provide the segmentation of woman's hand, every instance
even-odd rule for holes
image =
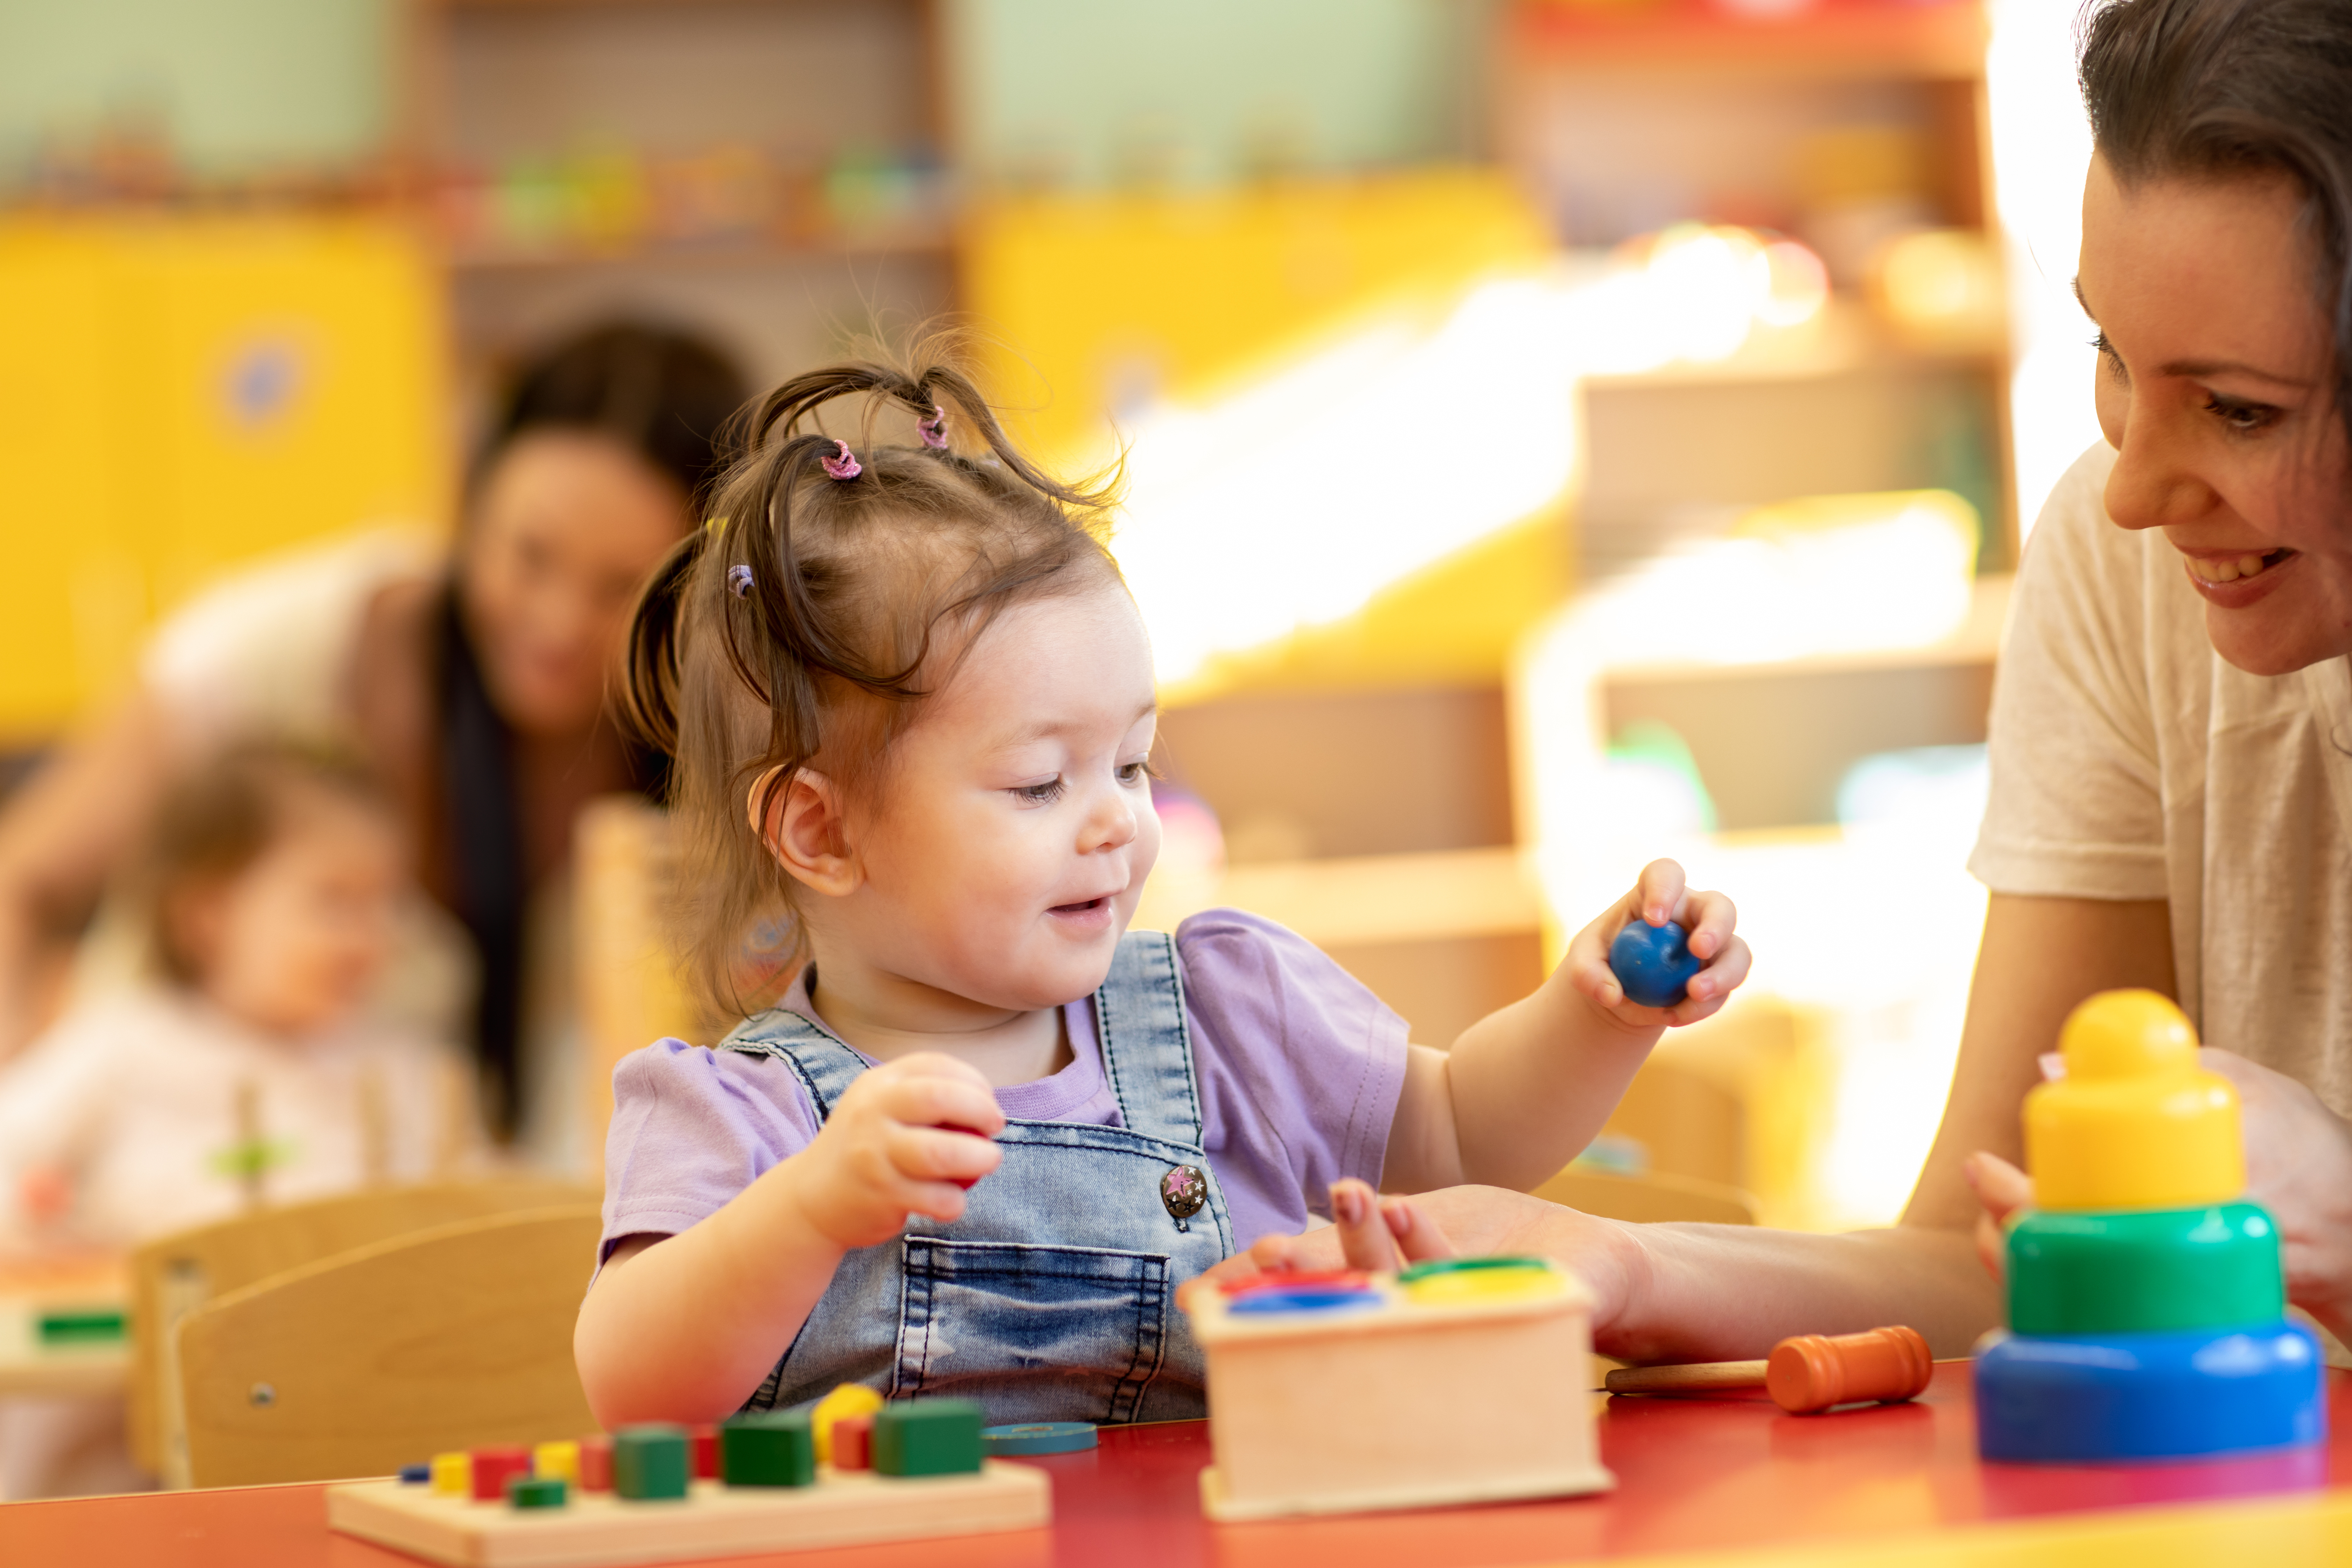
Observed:
[[[1997,1155],[1979,1151],[1965,1158],[1961,1173],[1984,1209],[1976,1221],[1974,1237],[1978,1256],[1996,1281],[2005,1280],[2006,1226],[2012,1215],[2032,1205],[2032,1180],[2019,1168]]]
[[[1351,1268],[1386,1271],[1413,1261],[1458,1256],[1531,1256],[1544,1258],[1574,1270],[1595,1296],[1592,1326],[1597,1344],[1623,1321],[1649,1279],[1649,1261],[1633,1227],[1591,1216],[1525,1194],[1487,1186],[1457,1186],[1405,1197],[1378,1197],[1360,1181],[1334,1183],[1331,1197],[1335,1224],[1295,1237],[1268,1237],[1205,1272],[1202,1280],[1240,1279],[1260,1273]]]
[[[2227,1051],[2209,1047],[2200,1051],[2202,1065],[2232,1081],[2241,1099],[2250,1197],[2266,1208],[2279,1226],[2289,1300],[2312,1314],[2341,1341],[2352,1335],[2352,1127],[2331,1112],[2305,1084]]]
[[[950,1225],[964,1212],[964,1187],[998,1168],[1003,1151],[992,1141],[1005,1121],[985,1076],[969,1065],[940,1053],[924,1052],[902,1058],[861,1074],[846,1090],[816,1138],[793,1161],[796,1205],[815,1231],[845,1250],[879,1244],[898,1234],[910,1212]]]
[[[1747,944],[1735,934],[1736,908],[1721,892],[1687,890],[1683,869],[1675,861],[1660,858],[1643,868],[1636,887],[1574,936],[1559,968],[1575,990],[1600,1010],[1627,1027],[1648,1028],[1694,1024],[1718,1012],[1730,993],[1747,978],[1752,959]],[[1621,931],[1638,921],[1660,927],[1671,921],[1685,927],[1691,953],[1702,961],[1703,968],[1689,983],[1685,999],[1667,1009],[1645,1007],[1630,1002],[1608,962],[1611,944]]]

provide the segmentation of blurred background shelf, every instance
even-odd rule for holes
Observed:
[[[1908,76],[1928,80],[1974,81],[1981,77],[1989,28],[1982,10],[1973,0],[1921,0],[1898,5],[1830,0],[1818,5],[1720,7],[1677,0],[1651,5],[1577,4],[1570,0],[1536,0],[1515,8],[1503,42],[1513,59],[1528,64],[1774,77],[1810,83],[1854,77]]]

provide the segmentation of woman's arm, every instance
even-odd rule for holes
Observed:
[[[72,944],[98,902],[106,882],[129,853],[153,808],[167,774],[166,717],[152,697],[142,691],[64,747],[16,793],[0,816],[0,1062],[16,1054],[39,1027],[50,971],[68,961]]]
[[[2095,991],[2137,985],[2169,992],[2173,983],[2168,912],[2165,904],[1993,896],[1988,910],[1956,1074],[1944,1121],[1901,1224],[1890,1229],[1833,1236],[1702,1225],[1630,1225],[1595,1218],[1517,1193],[1465,1186],[1413,1199],[1466,1252],[1535,1252],[1574,1267],[1596,1292],[1595,1348],[1622,1359],[1649,1362],[1755,1358],[1783,1336],[1906,1323],[1922,1331],[1938,1356],[1959,1355],[2002,1315],[1998,1287],[1979,1263],[1970,1235],[1979,1208],[1962,1163],[1979,1149],[2016,1156],[2021,1149],[2020,1105],[2068,1011]],[[1328,1229],[1300,1238],[1271,1238],[1229,1268],[1336,1263],[1339,1238]]]
[[[1465,1030],[1447,1053],[1412,1046],[1381,1178],[1384,1190],[1410,1194],[1466,1182],[1526,1190],[1549,1178],[1597,1133],[1665,1026],[1693,1024],[1718,1011],[1749,970],[1748,949],[1733,932],[1737,911],[1722,894],[1686,890],[1681,867],[1661,859],[1645,868],[1639,885],[1575,935],[1558,966],[1533,994],[1489,1016]],[[1689,933],[1689,951],[1706,963],[1683,1003],[1661,1010],[1630,1003],[1608,964],[1609,945],[1623,927],[1646,919],[1677,921]]]

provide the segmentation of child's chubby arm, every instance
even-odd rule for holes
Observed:
[[[1527,1190],[1549,1177],[1591,1141],[1665,1026],[1692,1024],[1713,1015],[1749,972],[1748,945],[1735,934],[1736,910],[1723,894],[1687,889],[1681,867],[1663,858],[1645,867],[1636,887],[1574,936],[1559,965],[1533,994],[1487,1016],[1461,1035],[1449,1053],[1411,1046],[1402,1089],[1388,1142],[1381,1185],[1389,1192],[1413,1193],[1465,1183]],[[1621,929],[1637,921],[1681,923],[1689,933],[1689,949],[1704,964],[1683,1002],[1663,1010],[1629,1002],[1607,963],[1610,944]]]
[[[845,1253],[898,1237],[910,1213],[950,1224],[964,1212],[964,1185],[994,1171],[1002,1156],[992,1139],[1005,1122],[987,1079],[975,1068],[949,1056],[923,1052],[894,1060],[859,1076],[807,1148],[774,1165],[714,1214],[677,1236],[631,1238],[614,1250],[584,1303],[575,1331],[575,1360],[590,1405],[604,1427],[647,1420],[712,1422],[733,1413],[767,1376],[824,1292]]]

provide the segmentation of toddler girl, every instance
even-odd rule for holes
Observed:
[[[424,1177],[473,1143],[471,1103],[454,1058],[425,1041],[353,1020],[385,963],[406,880],[401,839],[385,798],[356,767],[272,747],[233,752],[189,778],[161,806],[138,892],[147,913],[154,984],[76,1006],[0,1077],[0,1236],[117,1246],[229,1215],[249,1205],[326,1195],[373,1180]]]
[[[1174,1288],[1263,1235],[1297,1230],[1339,1181],[1408,1192],[1465,1182],[1533,1186],[1589,1142],[1663,1027],[1711,1015],[1748,970],[1727,900],[1686,890],[1670,862],[1584,931],[1538,992],[1473,1026],[1447,1053],[1407,1044],[1405,1025],[1323,953],[1272,922],[1227,910],[1187,920],[1175,935],[1125,931],[1159,846],[1149,771],[1156,703],[1146,632],[1102,542],[1104,496],[1059,486],[1023,459],[963,374],[937,362],[905,370],[850,363],[797,377],[760,404],[706,529],[665,565],[638,612],[630,688],[638,718],[674,756],[700,973],[723,1001],[762,933],[785,932],[790,988],[709,1050],[666,1040],[626,1058],[615,1073],[602,1273],[584,1304],[574,1342],[584,1389],[602,1421],[701,1420],[803,1401],[853,1380],[896,1397],[950,1394],[982,1399],[992,1421],[1165,1419],[1202,1414],[1202,1359],[1173,1304]],[[1632,918],[1684,921],[1706,966],[1670,1012],[1629,1005],[1604,964],[1607,941]],[[858,446],[805,429],[828,402],[866,399]],[[916,441],[877,445],[873,426],[912,419]]]

